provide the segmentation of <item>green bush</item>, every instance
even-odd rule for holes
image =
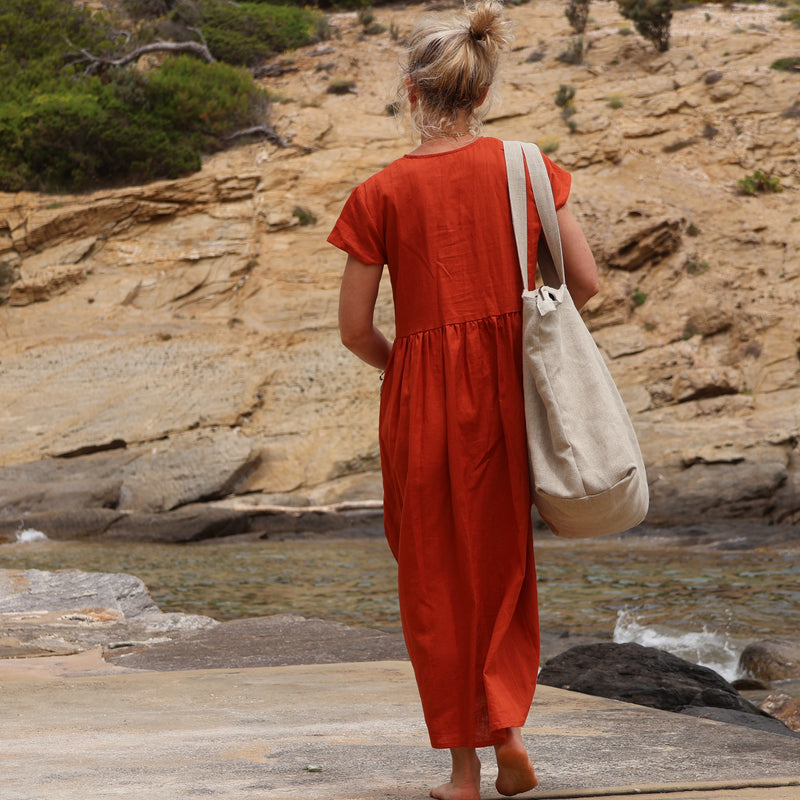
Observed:
[[[27,189],[47,191],[73,191],[182,175],[200,169],[202,154],[227,146],[233,132],[264,122],[269,100],[244,69],[221,62],[208,64],[188,56],[167,56],[159,68],[145,72],[104,66],[95,76],[86,77],[79,53],[82,49],[104,58],[130,51],[145,29],[136,26],[127,47],[114,31],[119,21],[91,13],[62,0],[3,0],[0,10],[0,192]],[[306,31],[318,14],[301,9],[260,5],[260,13],[276,21],[269,47],[297,41],[298,19],[306,20]],[[158,13],[169,5],[177,12],[201,12],[192,1],[129,0],[141,12]],[[206,0],[203,9],[229,4]]]
[[[771,69],[793,72],[796,72],[800,71],[800,57],[789,57],[778,59],[771,64]]]
[[[585,32],[587,22],[589,13],[590,0],[568,0],[567,7],[565,13],[570,24],[577,34],[581,34]]]
[[[778,18],[781,21],[791,22],[793,27],[800,28],[800,7],[795,6],[782,13]]]
[[[754,195],[758,193],[777,193],[783,191],[779,178],[768,173],[757,170],[751,174],[742,179],[737,181],[738,190],[741,194],[748,195]]]
[[[202,32],[214,57],[234,65],[253,66],[281,51],[296,48],[322,38],[324,20],[317,12],[304,8],[247,2],[233,4],[223,3],[216,0],[205,0],[200,7],[202,15]]]
[[[186,56],[169,58],[159,70],[144,76],[137,72],[115,71],[109,83],[93,77],[78,84],[66,81],[58,91],[34,94],[23,107],[16,103],[0,103],[0,190],[11,191],[27,188],[46,191],[79,190],[105,185],[176,177],[200,169],[201,154],[224,146],[227,133],[258,121],[266,106],[266,98],[245,71],[223,64],[208,65]]]
[[[582,63],[584,55],[584,45],[582,37],[577,37],[569,41],[567,49],[557,56],[557,60],[561,62],[576,65]]]
[[[645,38],[652,42],[660,53],[669,49],[670,28],[672,16],[672,0],[617,0],[617,4],[621,14],[632,21],[637,31]]]

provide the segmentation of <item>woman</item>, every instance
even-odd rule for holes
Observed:
[[[487,0],[452,21],[426,20],[411,34],[405,78],[412,119],[421,135],[421,145],[355,189],[328,240],[349,254],[341,286],[339,317],[342,341],[355,355],[384,372],[379,427],[387,540],[397,561],[401,619],[433,747],[451,749],[452,778],[429,793],[440,800],[478,800],[480,793],[479,747],[494,746],[498,767],[497,790],[508,796],[532,789],[538,783],[520,734],[534,694],[539,658],[539,634],[521,371],[521,283],[510,212],[502,141],[478,135],[479,116],[509,36],[501,4]],[[586,240],[566,204],[571,177],[547,160],[563,241],[568,287],[578,308],[597,291],[597,270]],[[389,268],[395,306],[396,338],[392,344],[373,324],[373,312],[384,263]],[[534,265],[540,227],[529,186],[529,261]]]

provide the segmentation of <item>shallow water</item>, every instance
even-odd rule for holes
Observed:
[[[614,636],[616,640],[652,644],[717,669],[730,679],[735,676],[738,653],[749,642],[769,637],[796,636],[800,620],[800,549],[797,545],[732,551],[682,545],[669,538],[611,538],[574,542],[542,536],[536,544],[542,626],[583,634]],[[191,545],[172,545],[39,540],[32,534],[28,542],[0,546],[0,568],[71,569],[132,573],[144,580],[162,610],[206,614],[221,620],[289,612],[391,631],[400,630],[395,564],[382,536],[339,537],[330,534],[277,540],[223,540]]]

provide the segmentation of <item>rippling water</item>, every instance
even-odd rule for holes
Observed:
[[[800,624],[800,545],[729,551],[677,544],[675,540],[654,538],[611,538],[583,541],[562,541],[549,536],[539,538],[536,545],[542,626],[595,635],[615,633],[615,639],[656,645],[716,668],[730,678],[740,651],[747,643],[772,636],[796,637]],[[274,540],[223,540],[191,545],[172,545],[39,540],[31,533],[27,542],[0,546],[0,568],[75,569],[133,573],[145,581],[162,610],[191,612],[226,619],[288,612],[395,631],[400,627],[395,585],[397,569],[382,536],[337,537],[332,534]]]

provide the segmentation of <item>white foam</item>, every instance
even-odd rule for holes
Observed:
[[[25,544],[35,542],[48,540],[48,537],[42,532],[32,528],[17,531],[17,543],[21,543]]]
[[[740,653],[727,634],[708,630],[704,625],[701,631],[680,632],[665,626],[654,625],[650,626],[642,624],[633,612],[626,609],[618,612],[613,638],[614,643],[624,643],[631,642],[664,650],[693,663],[710,668],[729,681],[742,677],[738,666]]]

